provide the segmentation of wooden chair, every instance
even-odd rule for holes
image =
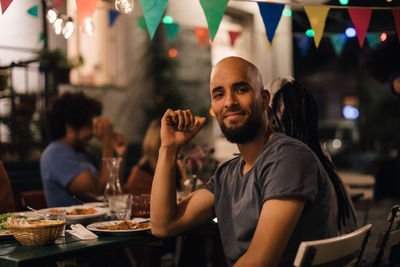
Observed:
[[[357,261],[354,266],[358,266],[365,248],[371,229],[372,225],[368,224],[353,232],[336,237],[319,240],[301,242],[294,261],[294,267],[302,267],[311,266],[333,262],[343,259],[347,256],[351,257],[353,254]],[[355,253],[359,250],[358,257]]]
[[[38,209],[42,209],[47,208],[47,204],[46,202],[44,190],[34,190],[30,191],[26,191],[20,192],[18,196],[17,207],[18,210],[27,210],[26,206],[30,206],[31,208]]]
[[[395,264],[400,264],[399,254],[400,244],[400,205],[396,205],[391,208],[387,220],[389,223],[386,231],[381,232],[379,236],[377,241],[376,246],[379,250],[375,259],[373,267],[377,267],[381,265],[384,253],[385,248],[387,247],[391,248],[391,257],[389,257],[389,265],[392,266]],[[394,227],[393,229],[393,225],[397,225]]]

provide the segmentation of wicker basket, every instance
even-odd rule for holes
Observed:
[[[52,220],[42,220],[31,222],[26,222],[23,224],[14,223],[12,220],[8,222],[8,227],[15,238],[23,245],[32,246],[39,245],[43,245],[52,243],[60,236],[64,229],[65,223],[64,221]]]

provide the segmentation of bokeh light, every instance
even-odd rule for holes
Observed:
[[[339,3],[342,5],[347,5],[349,1],[350,0],[339,0]]]
[[[175,48],[171,48],[170,50],[169,48],[168,55],[170,58],[174,58],[177,57],[178,53],[178,52]]]
[[[173,22],[173,18],[172,17],[167,15],[168,16],[164,16],[162,20],[164,24],[172,24]]]
[[[345,31],[345,33],[348,38],[352,38],[356,36],[356,30],[352,27],[348,27]]]
[[[284,7],[282,14],[284,17],[291,17],[292,16],[292,12],[291,9],[285,8]]]
[[[305,32],[306,36],[310,37],[314,37],[314,31],[311,29],[309,29]]]
[[[387,33],[383,32],[380,36],[381,43],[382,42],[383,42],[387,40]]]

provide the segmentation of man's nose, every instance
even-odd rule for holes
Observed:
[[[228,92],[226,95],[225,101],[225,105],[226,107],[230,107],[233,106],[238,105],[238,102],[235,94],[231,92]]]

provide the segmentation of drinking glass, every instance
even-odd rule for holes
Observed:
[[[64,222],[63,230],[61,234],[61,236],[65,236],[66,220],[66,211],[64,210],[59,210],[59,211],[52,213],[54,212],[49,212],[44,214],[44,219],[49,220],[59,220]]]
[[[139,195],[136,195],[133,197],[132,212],[134,216],[134,217],[138,217],[149,218],[150,216],[150,194],[143,194]]]
[[[132,196],[129,194],[120,194],[118,195],[112,195],[108,196],[108,202],[111,213],[115,219],[120,220],[126,220],[130,219],[131,215],[132,200]]]

